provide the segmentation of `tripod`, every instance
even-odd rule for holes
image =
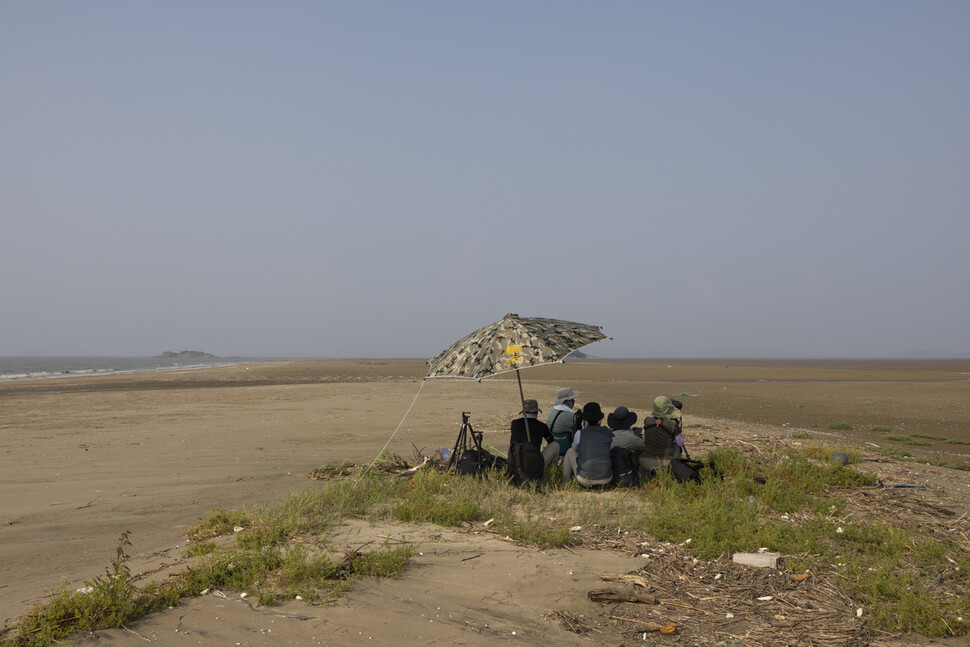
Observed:
[[[448,472],[455,473],[457,470],[459,461],[464,453],[469,447],[469,435],[471,438],[471,445],[477,450],[479,458],[475,463],[474,474],[479,473],[482,469],[480,457],[483,456],[482,439],[482,433],[474,431],[469,420],[470,412],[462,412],[462,420],[454,447],[448,460],[447,466]]]

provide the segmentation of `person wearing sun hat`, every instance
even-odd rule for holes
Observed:
[[[589,487],[609,484],[612,478],[612,463],[610,457],[610,447],[613,437],[613,432],[600,424],[604,417],[599,404],[595,402],[588,402],[583,408],[581,416],[583,423],[582,429],[576,433],[573,445],[565,454],[563,462],[563,483],[567,483],[573,476],[582,486]]]
[[[644,441],[641,435],[642,429],[633,426],[637,420],[637,414],[620,405],[607,418],[608,427],[614,432],[611,448],[621,447],[635,453],[637,458],[644,448]]]
[[[574,432],[577,427],[577,415],[572,410],[575,404],[575,400],[579,393],[574,392],[569,386],[557,390],[555,403],[547,417],[547,425],[560,448],[560,457],[564,455],[568,448],[572,445]]]
[[[541,449],[544,465],[548,465],[557,460],[559,453],[559,447],[546,424],[537,419],[541,410],[536,399],[525,399],[521,418],[512,421],[510,427],[510,446],[517,442],[527,442],[539,449],[544,438],[547,442],[546,446]]]
[[[649,424],[644,427],[644,448],[640,458],[641,467],[649,470],[656,467],[668,467],[671,460],[679,454],[679,446],[683,441],[680,432],[681,410],[666,396],[658,396],[653,403],[653,424]],[[677,440],[678,435],[682,440]]]

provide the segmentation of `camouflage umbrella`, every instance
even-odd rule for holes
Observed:
[[[525,401],[519,369],[562,361],[567,355],[587,345],[606,338],[598,326],[547,318],[521,318],[516,314],[507,314],[503,319],[480,329],[462,338],[430,360],[430,368],[426,378],[448,377],[478,379],[515,370],[518,381],[522,410],[525,411]],[[464,422],[449,461],[457,461],[466,444]],[[480,438],[473,434],[476,447],[481,451]],[[523,415],[527,436],[529,432],[528,418]]]
[[[430,368],[426,378],[447,377],[468,378],[480,380],[486,377],[524,368],[562,361],[569,354],[587,345],[606,338],[598,326],[548,318],[521,318],[516,314],[507,314],[503,319],[473,332],[459,340],[430,360]]]

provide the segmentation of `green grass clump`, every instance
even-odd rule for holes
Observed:
[[[187,535],[190,539],[201,540],[216,537],[230,533],[236,528],[248,526],[251,522],[251,516],[245,511],[227,511],[219,509],[211,510],[204,519],[188,530]]]
[[[124,549],[130,545],[127,533],[122,533],[115,559],[104,575],[86,583],[78,592],[71,591],[65,583],[47,604],[38,605],[17,624],[18,635],[9,641],[16,645],[39,646],[49,645],[64,637],[79,631],[94,631],[99,629],[121,627],[132,620],[166,607],[172,602],[171,596],[159,595],[154,587],[143,594],[135,587],[135,580],[127,566],[127,555]]]
[[[913,433],[909,435],[912,438],[919,438],[932,440],[945,441],[949,439],[945,436],[935,435],[923,433]]]
[[[476,519],[481,511],[479,505],[473,497],[455,496],[447,489],[451,479],[444,473],[427,470],[414,476],[413,482],[408,484],[409,496],[399,498],[393,508],[393,514],[400,521],[410,523],[429,522],[444,526],[459,526],[463,523]]]
[[[893,434],[887,434],[882,436],[882,439],[886,440],[902,442],[906,441],[909,437],[905,435]]]
[[[888,447],[877,447],[873,448],[875,452],[885,457],[903,459],[912,457],[911,453],[907,451],[896,448]]]
[[[888,432],[891,430],[889,426],[883,425],[875,425],[871,427],[871,431],[876,432]]]
[[[933,443],[929,441],[915,438],[909,438],[902,442],[903,444],[915,446],[932,446]]]
[[[811,438],[811,435],[806,432],[796,432],[791,435],[792,438],[797,439],[807,439]]]
[[[849,459],[849,463],[857,463],[861,460],[861,456],[858,450],[852,447],[832,446],[819,445],[817,446],[810,446],[800,450],[806,457],[815,459],[827,463],[831,462],[833,455],[837,453],[845,454]]]
[[[854,428],[850,424],[843,422],[837,422],[835,423],[830,423],[828,426],[829,429],[838,430],[851,430]]]
[[[948,444],[970,445],[970,440],[957,439],[953,439],[948,438],[944,442]]]

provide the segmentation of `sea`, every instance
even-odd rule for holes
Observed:
[[[155,357],[108,357],[0,356],[0,382],[54,378],[162,371],[183,368],[230,365],[234,364],[269,361],[274,361],[278,358],[177,358]]]

